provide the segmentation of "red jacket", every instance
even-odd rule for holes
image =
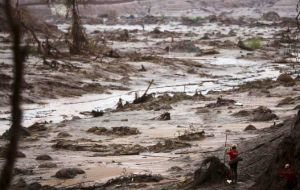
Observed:
[[[292,181],[296,180],[296,176],[294,172],[291,168],[285,168],[279,171],[279,176],[283,178],[287,181]]]
[[[238,154],[238,151],[234,149],[231,149],[227,151],[226,154],[228,154],[230,158],[230,160],[235,160],[233,159],[237,158]]]

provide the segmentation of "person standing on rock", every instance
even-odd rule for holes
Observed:
[[[239,162],[238,158],[238,154],[237,147],[236,145],[232,145],[231,149],[227,150],[226,152],[227,156],[228,154],[230,159],[229,164],[231,172],[231,179],[233,183],[237,183],[237,180],[238,174],[237,174],[238,160]]]

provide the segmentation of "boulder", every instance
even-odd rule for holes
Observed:
[[[224,163],[221,162],[219,158],[215,157],[210,157],[206,159],[205,159],[201,165],[201,167],[195,171],[194,175],[193,186],[195,187],[199,187],[204,185],[208,185],[220,183],[223,183],[228,175],[230,171],[229,170]]]
[[[243,130],[246,131],[257,130],[255,126],[251,125],[249,125]]]
[[[60,138],[72,137],[73,136],[66,132],[61,132],[59,133],[58,133],[57,137]]]
[[[43,163],[39,165],[39,168],[56,168],[57,166],[57,164],[49,162],[45,162],[47,163]]]
[[[79,174],[83,174],[85,173],[82,169],[78,168],[64,168],[56,172],[55,177],[61,179],[71,179],[78,175]]]
[[[279,14],[273,11],[269,11],[271,12],[264,13],[262,16],[262,19],[268,21],[280,21],[281,18]]]
[[[295,82],[293,78],[289,75],[285,73],[281,74],[277,79],[277,82],[284,84],[293,85],[295,84]]]
[[[52,160],[52,157],[46,154],[42,155],[40,155],[36,157],[36,160]]]

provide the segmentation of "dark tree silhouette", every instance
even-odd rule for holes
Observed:
[[[11,36],[13,40],[12,49],[13,53],[14,71],[12,90],[11,106],[12,120],[12,124],[10,134],[10,140],[7,148],[6,155],[6,160],[4,164],[1,172],[0,181],[0,190],[7,190],[11,184],[12,178],[13,170],[15,163],[18,146],[21,125],[22,119],[22,111],[20,107],[21,101],[21,92],[23,77],[23,63],[25,60],[26,54],[26,49],[23,47],[21,47],[21,28],[15,9],[12,8],[10,0],[4,0],[4,9],[7,19],[7,23],[10,29]]]

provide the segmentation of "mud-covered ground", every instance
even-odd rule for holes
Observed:
[[[150,189],[183,189],[203,159],[214,154],[223,160],[224,145],[227,133],[228,137],[227,145],[237,143],[244,159],[240,168],[242,175],[235,189],[244,189],[250,186],[259,174],[257,170],[272,157],[272,152],[284,134],[288,133],[290,125],[287,120],[295,114],[300,100],[298,93],[300,87],[295,54],[289,50],[285,40],[286,35],[292,35],[293,30],[288,30],[289,24],[286,20],[266,21],[262,19],[255,21],[246,18],[242,21],[233,19],[225,21],[220,17],[204,19],[199,26],[190,25],[191,20],[172,19],[142,26],[122,20],[114,25],[104,24],[84,25],[89,36],[110,48],[104,56],[92,55],[71,56],[57,59],[51,58],[44,60],[37,55],[32,54],[27,58],[25,72],[23,137],[20,146],[20,153],[15,172],[15,181],[19,186],[21,177],[28,184],[36,182],[44,186],[63,188],[82,185],[89,186],[105,184],[107,188]],[[0,131],[4,134],[1,140],[1,157],[5,152],[6,139],[9,134],[3,132],[9,127],[10,121],[9,101],[12,69],[8,35],[1,32],[0,61],[0,107]],[[121,176],[133,179],[133,174],[146,175],[162,175],[145,181],[139,180],[129,186],[120,183],[104,184],[110,179]],[[61,179],[56,172],[63,168],[81,168],[84,172],[69,179]],[[259,37],[259,47],[249,50],[238,42]],[[132,104],[136,94],[141,97],[152,79],[154,81],[147,93],[148,97],[143,103]],[[57,24],[62,33],[67,30],[68,24]],[[226,189],[223,185],[212,188]],[[122,104],[117,105],[120,99]]]

